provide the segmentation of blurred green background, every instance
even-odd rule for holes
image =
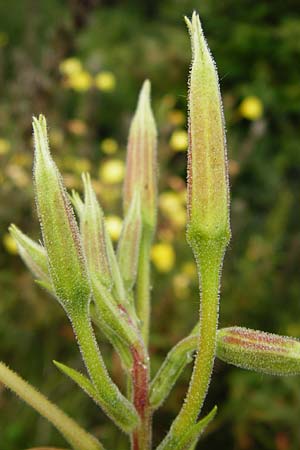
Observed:
[[[11,221],[32,237],[40,239],[31,182],[32,160],[31,115],[43,112],[48,118],[53,155],[63,173],[68,188],[81,190],[80,172],[90,170],[99,197],[108,217],[109,228],[114,239],[118,237],[121,221],[121,196],[127,134],[139,89],[145,77],[152,81],[153,106],[159,129],[160,198],[159,227],[153,251],[153,309],[151,347],[154,374],[169,348],[189,331],[197,320],[198,298],[196,274],[191,252],[185,241],[186,110],[187,80],[190,58],[189,40],[182,16],[198,10],[219,71],[226,120],[232,200],[232,240],[225,259],[220,316],[221,326],[240,325],[300,337],[300,226],[299,222],[300,162],[300,6],[298,1],[168,0],[68,0],[12,0],[0,2],[0,278],[1,291],[0,312],[0,357],[101,439],[109,449],[126,449],[126,440],[85,396],[53,366],[53,358],[81,369],[80,356],[67,320],[60,306],[37,287],[17,255],[14,243],[6,232]],[[218,404],[219,410],[217,418],[199,444],[198,448],[233,450],[295,450],[300,448],[300,377],[276,378],[243,371],[217,361],[205,411]],[[65,446],[63,438],[44,420],[0,385],[0,450],[19,450],[43,444]],[[161,410],[155,414],[154,442],[158,443],[168,428],[183,399],[190,373],[188,368]],[[104,341],[102,348],[114,378],[123,384],[119,361]]]

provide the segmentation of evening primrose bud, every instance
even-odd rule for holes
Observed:
[[[127,150],[127,154],[126,173],[124,185],[124,209],[125,214],[129,208],[136,189],[139,189],[141,194],[141,203],[143,224],[150,228],[153,231],[156,225],[157,207],[157,164],[156,160],[157,146],[157,133],[154,119],[150,103],[150,83],[147,79],[143,85],[140,93],[137,108],[131,124],[129,135]]]
[[[87,308],[90,296],[90,289],[85,267],[85,262],[78,228],[68,196],[64,187],[60,173],[51,157],[48,145],[47,130],[45,117],[40,114],[39,119],[34,118],[33,123],[35,150],[34,171],[34,179],[37,208],[42,230],[43,240],[47,254],[50,274],[55,293],[62,305],[68,311],[78,311]]]
[[[105,286],[110,287],[112,282],[109,260],[107,251],[105,223],[104,216],[91,183],[90,174],[83,174],[82,176],[84,187],[84,203],[81,208],[80,219],[80,225],[83,242],[89,273],[101,281]]]
[[[9,232],[15,241],[16,242],[19,254],[24,262],[35,277],[45,285],[49,286],[49,290],[51,290],[51,279],[49,274],[48,265],[48,260],[46,251],[44,247],[33,240],[23,233],[21,231],[18,227],[12,224],[9,228]]]
[[[300,341],[293,338],[278,335],[240,327],[221,328],[218,332],[217,343],[217,355],[221,360],[239,367],[267,374],[283,376],[286,375],[295,375],[300,374]]]
[[[227,245],[230,235],[228,199],[229,195],[224,124],[222,105],[217,72],[215,64],[205,40],[198,15],[194,12],[191,21],[185,18],[190,33],[193,56],[189,81],[189,97],[188,101],[189,113],[188,184],[188,237],[190,241],[202,239],[222,240]]]
[[[136,281],[137,269],[140,247],[142,227],[141,208],[140,195],[139,191],[136,191],[133,197],[124,222],[122,231],[118,246],[117,256],[120,269],[125,286],[127,289],[131,289]]]

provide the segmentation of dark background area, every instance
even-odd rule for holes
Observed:
[[[6,231],[12,221],[33,238],[40,239],[34,203],[31,177],[32,169],[31,116],[43,112],[48,120],[52,151],[69,189],[81,189],[80,173],[87,170],[91,172],[102,205],[109,218],[111,232],[117,237],[121,214],[122,177],[128,129],[140,87],[145,78],[151,79],[153,104],[159,135],[160,192],[158,233],[153,252],[153,310],[151,341],[152,368],[154,373],[170,348],[191,329],[197,320],[198,302],[197,280],[192,255],[185,239],[186,109],[187,81],[190,58],[190,44],[183,18],[195,9],[199,11],[205,33],[218,67],[226,119],[232,203],[232,240],[225,259],[220,315],[220,326],[241,325],[300,338],[300,193],[300,6],[298,1],[168,0],[157,1],[43,0],[0,0],[0,359],[7,363],[101,439],[108,449],[124,450],[127,441],[101,413],[96,406],[53,366],[53,358],[81,370],[80,356],[69,324],[60,306],[37,286],[17,255],[14,244]],[[243,371],[217,361],[205,411],[218,403],[219,413],[197,448],[233,450],[298,450],[300,446],[300,377],[279,378]],[[44,420],[0,385],[0,450],[19,450],[40,445],[65,446],[63,438]],[[154,443],[159,442],[179,409],[185,394],[190,373],[188,368],[163,406],[155,415]],[[113,377],[122,385],[122,375],[118,360],[107,343],[103,342],[102,348]]]

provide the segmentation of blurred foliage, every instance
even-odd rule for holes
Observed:
[[[53,153],[69,189],[81,189],[80,173],[90,170],[99,197],[109,219],[112,236],[117,240],[121,222],[121,197],[127,132],[139,89],[145,78],[151,78],[154,108],[159,130],[160,208],[158,236],[153,251],[153,310],[151,348],[155,372],[169,348],[188,332],[197,320],[198,300],[197,279],[191,253],[185,241],[186,108],[186,82],[190,58],[189,41],[182,16],[199,9],[207,38],[218,66],[226,118],[232,198],[232,222],[233,238],[225,260],[221,304],[221,326],[237,324],[300,337],[300,277],[300,229],[299,218],[300,158],[299,145],[300,103],[299,65],[300,55],[300,6],[297,0],[252,1],[146,0],[70,0],[63,2],[56,0],[9,0],[0,2],[0,267],[1,300],[0,305],[0,357],[5,361],[115,450],[126,448],[126,441],[92,403],[56,370],[51,362],[54,358],[78,368],[80,359],[71,329],[61,308],[38,288],[16,254],[14,245],[7,233],[7,226],[13,221],[32,237],[39,239],[31,179],[32,163],[31,116],[42,112],[47,116]],[[217,402],[220,406],[217,418],[198,448],[245,450],[297,450],[300,445],[299,419],[300,411],[299,378],[282,379],[244,372],[217,362],[207,404],[207,410]],[[62,438],[41,418],[0,386],[0,420],[1,450],[17,450],[45,444],[64,446]],[[190,372],[189,368],[159,413],[155,415],[155,443],[161,439],[183,400]],[[120,364],[108,345],[103,343],[103,349],[114,378],[122,384]]]

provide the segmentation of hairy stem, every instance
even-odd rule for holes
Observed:
[[[144,346],[138,343],[137,345],[132,348],[133,363],[132,376],[132,393],[133,403],[140,417],[140,423],[133,432],[131,442],[132,446],[132,450],[147,450],[151,448],[152,430],[151,431],[152,413],[149,402],[149,358],[144,348]]]
[[[4,363],[0,362],[0,381],[19,396],[24,401],[32,407],[57,428],[74,449],[79,450],[104,450],[104,447],[91,435],[83,429],[57,406],[48,400],[45,396],[40,393],[33,387],[5,365]]]

